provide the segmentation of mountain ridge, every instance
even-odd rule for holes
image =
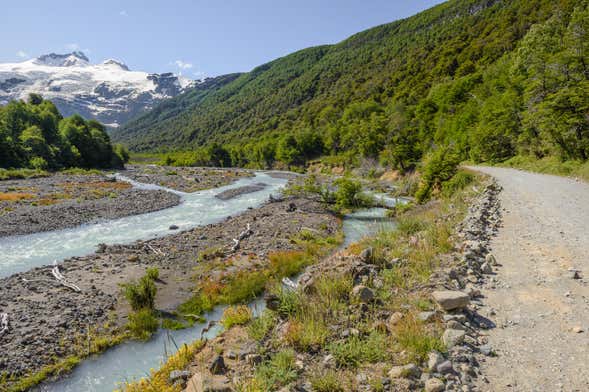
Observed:
[[[6,104],[11,100],[27,98],[30,93],[37,93],[53,101],[65,116],[79,114],[88,119],[95,119],[112,127],[116,127],[134,117],[152,108],[165,99],[174,97],[198,83],[189,79],[169,73],[157,74],[131,70],[121,61],[110,59],[98,64],[92,64],[89,59],[83,52],[75,51],[70,53],[62,54],[51,53],[18,63],[0,63],[0,104]]]

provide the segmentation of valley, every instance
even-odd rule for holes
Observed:
[[[10,38],[0,44],[0,392],[372,392],[583,391],[589,388],[587,263],[589,182],[589,2],[585,0],[469,0],[343,3],[300,0],[297,4],[224,2],[142,3],[67,4],[58,0],[25,11],[26,4],[7,4],[0,33]],[[130,67],[110,56],[127,58]]]

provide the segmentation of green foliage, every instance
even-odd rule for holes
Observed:
[[[253,318],[248,326],[248,333],[250,337],[258,341],[262,340],[267,334],[275,326],[277,319],[273,313],[269,310],[265,310],[261,316]]]
[[[402,172],[410,171],[418,165],[424,155],[445,145],[453,145],[460,160],[499,162],[519,154],[531,154],[538,158],[553,155],[566,159],[586,160],[589,136],[587,115],[589,89],[587,83],[589,13],[586,1],[563,0],[556,3],[544,0],[499,2],[454,0],[436,6],[412,17],[361,32],[338,44],[305,49],[265,64],[246,74],[228,76],[177,97],[115,132],[115,137],[137,150],[193,149],[188,152],[169,152],[167,163],[179,164],[226,164],[227,153],[221,151],[223,159],[211,158],[211,146],[217,143],[227,151],[232,165],[258,167],[301,165],[318,156],[328,155],[341,164],[355,165],[362,159],[379,159],[382,163]],[[427,183],[420,196],[426,200],[431,190]]]
[[[225,309],[221,322],[225,329],[228,329],[235,325],[243,325],[249,322],[252,318],[252,312],[247,305],[240,305],[236,306],[231,306]]]
[[[415,196],[417,201],[421,203],[429,199],[433,193],[440,190],[443,183],[451,179],[457,171],[458,165],[460,162],[460,158],[453,148],[445,146],[434,151],[426,158],[423,169],[420,186]]]
[[[365,339],[357,336],[352,336],[344,341],[332,343],[328,346],[328,350],[333,354],[337,365],[341,367],[356,367],[361,363],[366,362],[373,363],[386,360],[389,356],[386,348],[390,345],[385,334],[377,331],[373,331]]]
[[[345,390],[342,384],[341,374],[340,376],[335,370],[327,369],[311,375],[310,380],[313,391],[322,392],[344,392]]]
[[[289,384],[297,378],[297,373],[295,365],[295,354],[293,350],[284,350],[275,354],[270,360],[263,363],[257,367],[255,374],[255,380],[257,381],[257,385],[261,385],[263,390],[278,390],[282,386]]]
[[[463,189],[470,184],[474,182],[475,176],[468,172],[461,170],[456,173],[451,179],[447,181],[442,184],[442,196],[448,197]]]
[[[133,336],[138,339],[145,340],[149,339],[153,333],[157,330],[159,326],[159,322],[153,311],[153,310],[145,308],[130,313],[128,322],[127,327]]]
[[[77,115],[67,118],[63,118],[53,103],[43,99],[37,94],[31,94],[28,102],[18,101],[12,101],[0,108],[0,168],[29,168],[37,170],[58,169],[77,166],[88,168],[93,167],[106,168],[122,166],[128,159],[128,152],[121,146],[113,147],[103,125],[93,120],[87,121]]]
[[[159,279],[159,269],[156,267],[148,267],[146,271],[146,277],[151,280],[154,281]]]
[[[157,287],[155,285],[153,275],[159,275],[157,268],[150,268],[145,275],[137,282],[132,282],[122,285],[124,294],[134,311],[146,309],[150,310],[154,309],[155,299],[157,291]]]

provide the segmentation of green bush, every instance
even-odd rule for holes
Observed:
[[[154,281],[159,279],[159,272],[158,268],[154,267],[147,268],[146,275],[149,279],[154,280]]]
[[[459,191],[464,189],[467,186],[473,182],[475,178],[473,174],[463,171],[458,171],[451,179],[447,181],[442,184],[442,196],[449,197]]]
[[[452,147],[447,146],[443,146],[434,151],[426,158],[422,173],[420,186],[415,196],[416,200],[420,203],[429,200],[433,193],[441,190],[442,184],[446,181],[450,180],[456,173],[460,161],[460,157]]]
[[[128,283],[123,285],[123,291],[133,310],[137,311],[144,309],[153,310],[154,306],[157,289],[153,280],[149,275],[145,275],[137,282]]]
[[[373,363],[386,360],[388,356],[387,349],[390,345],[385,334],[373,330],[368,337],[364,338],[357,336],[353,336],[342,342],[338,342],[332,343],[328,346],[328,350],[333,354],[337,365],[341,367],[357,367],[360,363],[367,362]]]
[[[285,350],[277,353],[268,361],[264,362],[256,369],[255,376],[256,381],[265,387],[265,390],[278,390],[282,386],[286,385],[297,379],[297,373],[295,365],[295,354],[293,350]]]
[[[127,327],[133,336],[139,339],[147,340],[158,329],[159,325],[158,320],[153,311],[153,310],[145,308],[136,311],[129,314],[129,321]]]

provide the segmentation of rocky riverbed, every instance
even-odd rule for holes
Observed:
[[[230,184],[242,177],[250,177],[254,175],[254,171],[236,168],[229,169],[221,168],[195,167],[176,167],[149,165],[127,165],[126,170],[120,173],[133,180],[144,183],[150,183],[188,193],[219,187]]]
[[[52,274],[52,267],[41,267],[0,280],[0,312],[8,314],[9,326],[8,331],[0,335],[0,341],[4,354],[0,361],[0,373],[19,377],[42,368],[70,355],[83,355],[89,336],[107,334],[118,326],[125,325],[129,308],[121,293],[120,284],[142,276],[147,267],[158,267],[160,271],[156,309],[170,312],[191,296],[195,278],[217,273],[226,274],[238,269],[252,268],[271,252],[298,248],[292,240],[304,226],[326,235],[335,235],[341,222],[318,203],[307,200],[292,198],[270,203],[219,223],[147,241],[140,241],[127,245],[100,246],[96,254],[72,258],[60,263],[59,268],[65,278],[79,287],[80,293],[59,284]],[[212,249],[231,255],[232,262],[221,271],[210,271],[212,261],[202,256]],[[249,224],[253,234],[241,242],[239,249],[232,251],[233,239]]]
[[[75,175],[57,173],[48,177],[27,179],[0,181],[0,237],[26,234],[70,228],[100,220],[111,219],[169,208],[178,204],[181,200],[178,195],[160,190],[142,190],[133,188],[130,184],[112,179],[107,173],[103,174]]]
[[[319,386],[327,388],[320,390],[389,391],[405,391],[424,390],[428,392],[455,391],[472,391],[481,375],[478,362],[493,354],[484,331],[494,327],[494,323],[477,313],[480,306],[480,286],[490,279],[496,261],[489,251],[489,241],[496,233],[501,221],[498,200],[499,187],[494,183],[489,183],[473,202],[465,218],[454,233],[455,251],[440,255],[440,264],[426,284],[413,287],[406,294],[396,288],[388,303],[378,293],[385,283],[381,272],[398,268],[406,262],[401,258],[393,259],[386,264],[374,263],[374,248],[343,250],[308,268],[298,281],[299,289],[305,296],[305,307],[320,307],[321,297],[315,296],[318,290],[326,290],[325,277],[334,282],[352,280],[339,303],[336,297],[329,298],[328,329],[334,343],[326,347],[316,343],[308,347],[294,344],[295,351],[289,351],[293,341],[298,342],[296,320],[288,316],[289,309],[280,308],[282,299],[274,294],[266,295],[267,307],[273,311],[274,323],[268,326],[261,339],[252,337],[251,328],[236,326],[209,342],[199,351],[186,371],[178,371],[170,375],[170,382],[184,383],[186,392],[206,390],[239,391],[238,386],[255,385],[261,374],[271,375],[272,367],[288,366],[287,380],[260,380],[285,387],[279,390],[313,391]],[[402,350],[388,361],[378,355],[397,345],[395,341],[374,346],[370,341],[373,332],[383,339],[387,336],[399,336],[420,330],[423,335],[432,330],[439,330],[439,341],[443,348],[426,351],[423,359],[407,357],[408,353]],[[412,303],[417,298],[429,298],[434,307],[427,310],[415,309]],[[408,247],[418,247],[421,240],[418,235],[409,238]],[[372,356],[358,361],[363,352],[372,352]],[[348,341],[362,342],[360,346],[345,346]],[[334,350],[333,344],[347,347],[346,351]],[[305,339],[318,342],[317,335],[308,335]],[[425,337],[419,335],[413,337],[416,343]],[[336,317],[339,311],[346,317]],[[279,355],[283,362],[275,362]],[[287,360],[290,365],[279,365]],[[310,328],[316,333],[321,330]]]

